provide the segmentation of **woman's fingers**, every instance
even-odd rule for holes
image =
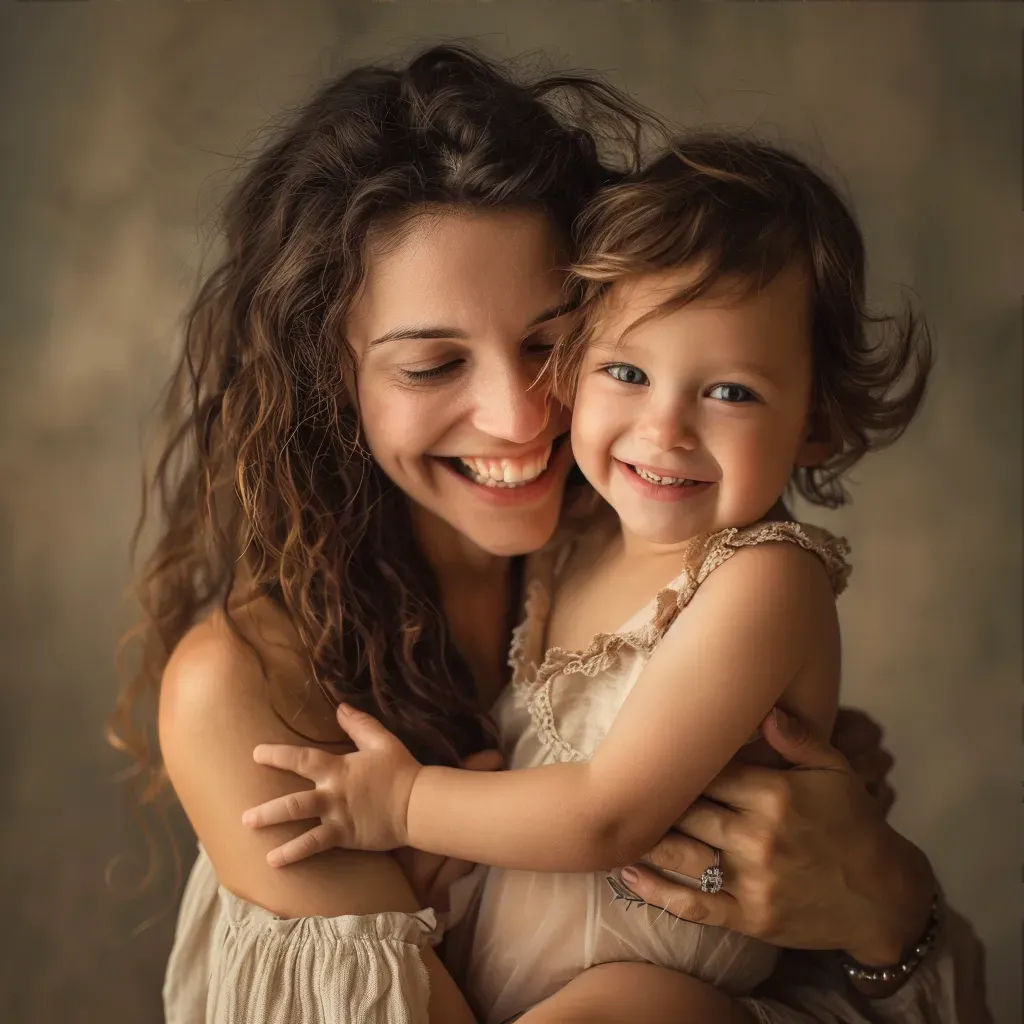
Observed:
[[[857,754],[879,748],[883,737],[882,728],[862,710],[853,708],[840,708],[837,713],[831,740],[832,745],[852,761]]]
[[[677,832],[669,832],[646,856],[645,861],[659,869],[669,871],[695,879],[699,879],[703,872],[715,865],[715,850],[704,843]],[[728,891],[729,873],[720,861],[725,877],[725,887]]]
[[[253,758],[257,763],[292,772],[312,781],[318,781],[337,755],[333,755],[315,748],[278,744],[260,744],[253,750]]]
[[[728,764],[704,789],[704,796],[722,805],[743,810],[753,810],[759,806],[762,793],[774,786],[780,771],[734,761]]]
[[[732,896],[723,890],[713,894],[704,893],[661,877],[655,872],[640,865],[631,865],[629,869],[636,872],[636,879],[628,878],[623,873],[623,881],[628,888],[653,908],[662,909],[676,917],[705,925],[729,928],[738,920],[738,905]]]
[[[244,812],[242,819],[243,824],[252,828],[260,828],[277,824],[319,818],[324,810],[321,795],[316,789],[295,792],[266,802]]]
[[[322,824],[270,851],[267,855],[267,863],[272,867],[282,867],[302,860],[338,845],[336,834],[331,827]]]
[[[769,745],[794,766],[808,768],[844,768],[848,765],[842,754],[828,743],[815,736],[799,718],[776,707],[766,718],[762,724],[762,733]]]
[[[729,848],[728,833],[729,819],[738,813],[712,800],[700,798],[687,810],[674,826],[675,831],[699,842],[700,846],[722,850]]]
[[[885,781],[894,764],[894,759],[888,751],[881,747],[877,747],[857,753],[850,760],[850,765],[854,772],[866,786],[870,787]]]
[[[893,788],[885,781],[876,783],[868,784],[867,789],[870,794],[879,808],[883,818],[887,817],[896,799],[896,794]]]

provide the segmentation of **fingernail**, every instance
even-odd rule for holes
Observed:
[[[348,704],[343,702],[339,704],[339,710],[346,714],[350,714],[355,710]]]
[[[620,875],[624,881],[631,884],[639,881],[639,873],[632,867],[626,867],[621,870]]]
[[[797,740],[802,738],[803,733],[802,729],[794,719],[780,708],[775,707],[772,712],[775,723],[781,733],[787,738],[791,740]]]

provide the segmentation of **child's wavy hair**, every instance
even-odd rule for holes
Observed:
[[[141,662],[122,690],[109,730],[110,741],[136,757],[146,804],[156,801],[167,779],[151,741],[155,700],[170,652],[198,618],[220,606],[231,621],[228,599],[241,571],[253,593],[271,594],[294,623],[321,690],[335,704],[343,700],[376,714],[427,762],[452,764],[490,742],[468,665],[449,640],[435,577],[413,538],[406,501],[380,470],[363,444],[354,394],[355,366],[345,338],[346,314],[365,276],[368,244],[425,210],[525,210],[545,215],[571,251],[572,225],[597,189],[636,170],[643,138],[655,122],[644,109],[610,86],[579,74],[527,78],[463,46],[430,47],[402,66],[360,66],[326,85],[278,131],[233,191],[223,211],[224,255],[202,286],[186,319],[183,350],[168,393],[163,419],[167,437],[146,487],[156,509],[144,507],[135,541],[156,512],[156,543],[139,579]]]
[[[834,451],[821,465],[795,468],[790,484],[812,503],[835,508],[849,499],[840,476],[865,454],[891,444],[904,432],[921,403],[933,360],[929,329],[907,303],[897,316],[870,313],[865,304],[865,255],[862,235],[852,213],[833,185],[799,158],[772,146],[722,131],[706,131],[678,138],[667,151],[639,174],[601,190],[577,223],[578,259],[574,269],[583,314],[576,329],[556,347],[546,373],[561,400],[572,402],[583,356],[609,286],[629,276],[691,266],[699,272],[691,284],[637,322],[673,311],[727,283],[756,292],[788,266],[800,262],[809,272],[812,308],[812,422],[819,437],[830,441]]]

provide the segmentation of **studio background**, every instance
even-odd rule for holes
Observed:
[[[855,471],[853,507],[812,517],[852,540],[856,575],[840,604],[845,644],[845,699],[881,719],[896,755],[894,823],[929,853],[953,903],[971,917],[988,947],[990,1003],[999,1022],[1020,1021],[1021,471],[1022,309],[1021,8],[1010,3],[764,4],[560,4],[247,3],[5,5],[0,16],[0,324],[0,1005],[5,1019],[36,1024],[160,1020],[159,989],[174,922],[171,861],[146,899],[124,902],[104,887],[104,868],[117,853],[144,854],[143,841],[113,774],[125,764],[104,744],[101,726],[115,696],[114,644],[131,619],[127,546],[138,508],[141,430],[176,351],[180,317],[238,154],[281,109],[299,103],[323,78],[353,63],[409,53],[418,43],[459,37],[500,57],[542,50],[556,67],[597,69],[676,122],[746,127],[796,149],[839,178],[852,198],[867,237],[873,297],[880,305],[899,297],[891,282],[912,287],[934,330],[939,358],[926,408],[903,442]],[[188,861],[195,847],[180,820],[175,827]]]

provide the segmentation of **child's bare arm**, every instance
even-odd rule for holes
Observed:
[[[457,769],[420,766],[398,740],[369,716],[343,710],[338,718],[360,748],[359,753],[339,756],[280,748],[257,751],[258,759],[306,775],[318,788],[249,813],[248,823],[259,825],[302,817],[322,817],[321,826],[285,847],[278,862],[283,864],[332,845],[381,850],[402,845],[497,866],[548,871],[598,870],[630,862],[644,855],[741,747],[783,693],[799,683],[826,638],[836,632],[834,603],[826,574],[814,556],[789,545],[770,545],[743,550],[712,574],[654,653],[592,761],[481,775]],[[818,666],[815,686],[822,694],[820,716],[833,714],[839,669]]]
[[[595,870],[626,863],[643,856],[744,744],[783,693],[799,681],[808,665],[817,662],[817,708],[802,700],[803,709],[828,729],[838,693],[838,664],[822,667],[821,645],[838,648],[834,602],[828,578],[816,557],[791,545],[774,544],[741,551],[710,576],[652,656],[591,762],[557,764],[481,778],[446,768],[424,768],[417,776],[408,802],[407,825],[411,845],[499,866],[537,870]]]

